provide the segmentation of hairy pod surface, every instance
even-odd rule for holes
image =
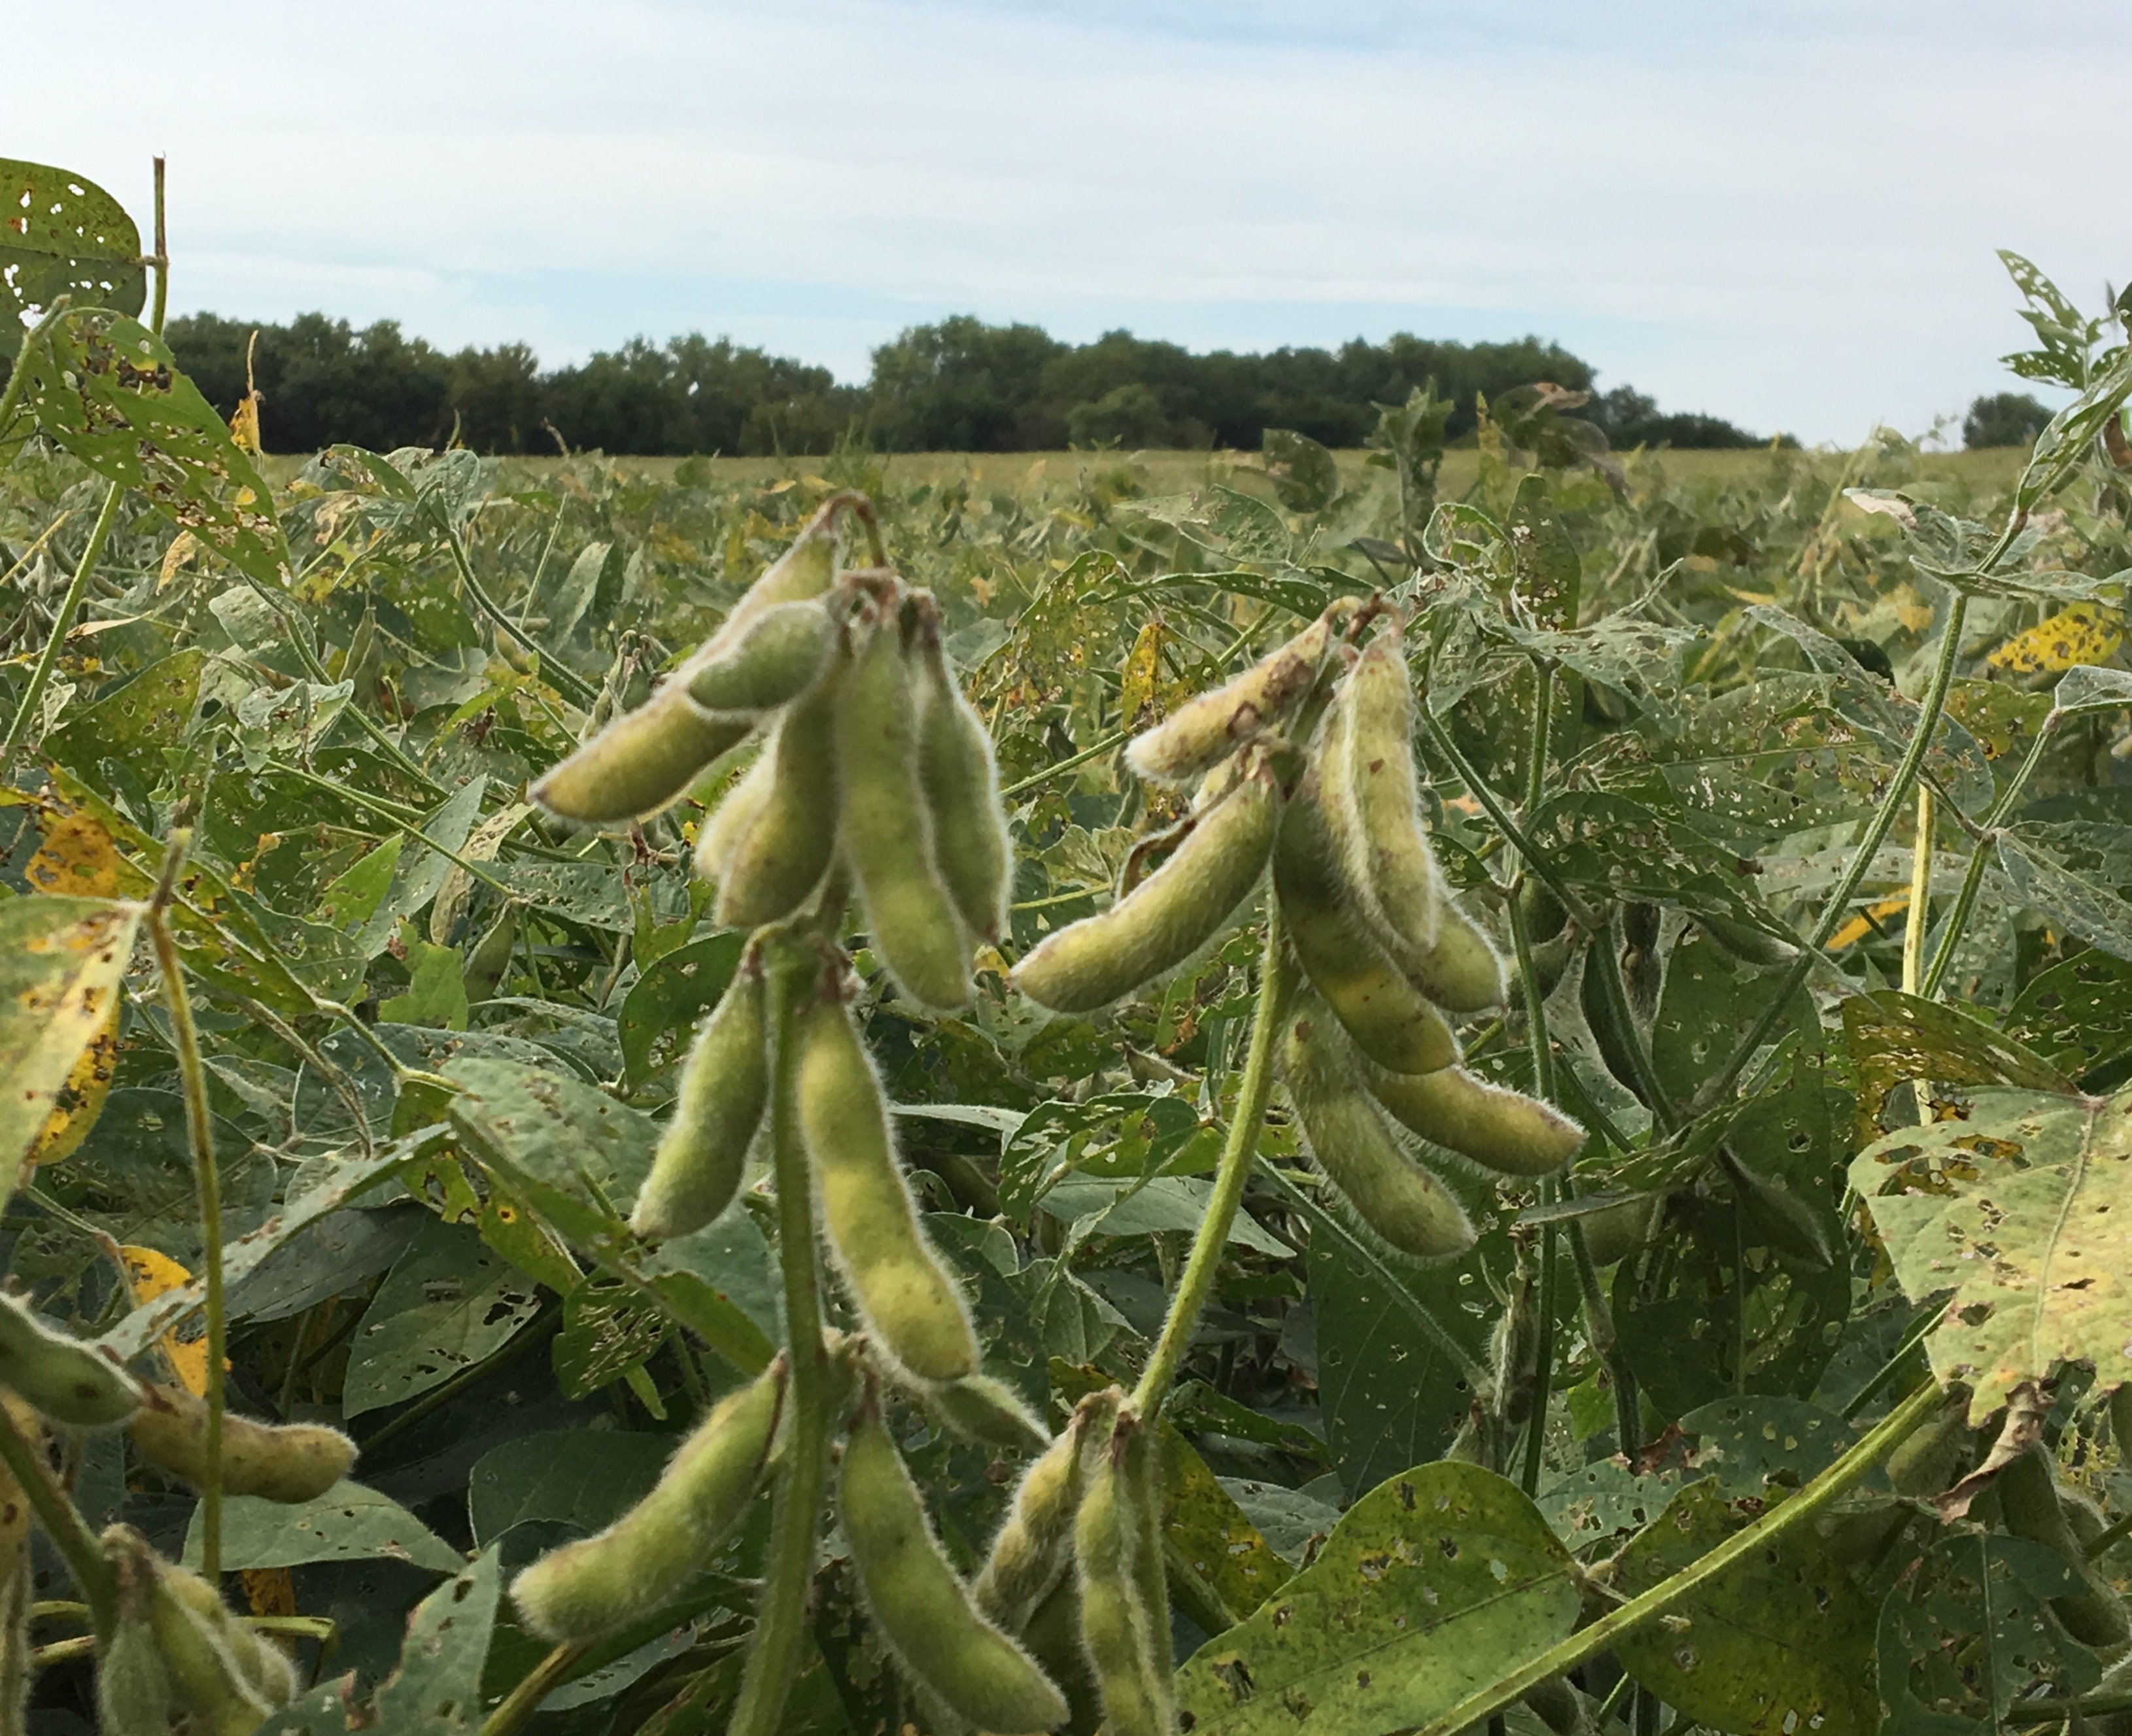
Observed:
[[[788,703],[819,679],[834,654],[837,626],[829,607],[819,598],[775,604],[747,620],[729,639],[722,634],[700,658],[691,659],[687,668],[687,693],[696,703],[711,712],[759,713]]]
[[[915,1486],[885,1426],[870,1406],[848,1438],[839,1476],[838,1510],[873,1619],[910,1674],[955,1714],[995,1736],[1040,1736],[1064,1721],[1068,1710],[1064,1696],[1021,1647],[981,1613],[939,1547]]]
[[[1274,854],[1274,882],[1284,925],[1306,975],[1363,1053],[1382,1067],[1396,1072],[1426,1074],[1457,1062],[1457,1045],[1445,1020],[1391,959],[1362,915],[1337,863],[1315,768],[1306,773],[1282,815]]]
[[[1409,1130],[1497,1173],[1525,1177],[1552,1173],[1581,1149],[1587,1136],[1582,1126],[1545,1101],[1489,1082],[1455,1065],[1425,1075],[1400,1074],[1366,1067],[1365,1080],[1371,1096]]]
[[[843,788],[841,842],[864,907],[871,942],[900,990],[920,1004],[944,1012],[966,1006],[973,990],[969,971],[970,942],[948,885],[936,864],[930,812],[920,776],[920,691],[913,679],[912,659],[892,616],[878,623],[859,650],[847,681],[837,720],[837,758]]]
[[[338,1429],[319,1424],[268,1424],[225,1412],[222,1428],[221,1477],[224,1492],[292,1504],[322,1497],[348,1473],[358,1455],[355,1442]],[[208,1408],[204,1399],[177,1388],[150,1384],[126,1427],[144,1458],[200,1488],[205,1484]]]
[[[2083,1646],[2110,1650],[2132,1638],[2132,1611],[2090,1565],[2061,1503],[2052,1460],[2040,1444],[2034,1444],[2000,1470],[1995,1483],[2005,1524],[2014,1535],[2041,1543],[2056,1551],[2086,1587],[2083,1591],[2050,1599],[2052,1609],[2069,1634]]]
[[[1014,1389],[992,1377],[980,1374],[927,1388],[922,1396],[928,1405],[960,1436],[976,1442],[1023,1451],[1044,1451],[1053,1440],[1041,1422]]]
[[[1433,1259],[1459,1254],[1472,1245],[1477,1235],[1461,1204],[1435,1176],[1409,1155],[1358,1077],[1354,1057],[1323,1001],[1305,995],[1292,1010],[1281,1034],[1280,1065],[1308,1154],[1370,1231],[1393,1249],[1412,1258]]]
[[[1486,933],[1455,901],[1447,899],[1441,908],[1434,942],[1424,948],[1396,944],[1390,949],[1396,962],[1415,986],[1436,1005],[1453,1012],[1473,1013],[1504,1005],[1508,992],[1504,960]]]
[[[1145,1615],[1160,1713],[1164,1729],[1174,1725],[1170,1610],[1162,1518],[1162,1475],[1159,1443],[1153,1424],[1136,1417],[1123,1436],[1120,1470],[1124,1493],[1131,1499],[1134,1531],[1134,1571],[1140,1608]]]
[[[1162,722],[1132,739],[1126,749],[1126,763],[1136,775],[1150,782],[1174,787],[1189,782],[1257,735],[1308,693],[1325,661],[1335,621],[1351,611],[1351,606],[1336,605],[1297,635],[1223,686],[1192,699]]]
[[[1126,1486],[1119,1454],[1108,1441],[1092,1451],[1073,1536],[1083,1648],[1102,1700],[1108,1736],[1169,1736],[1171,1729],[1166,1652],[1159,1657],[1136,1569],[1140,1535],[1133,1499]]]
[[[966,926],[987,942],[996,942],[1006,927],[1012,866],[992,742],[982,719],[964,696],[947,663],[935,622],[928,621],[922,641],[924,698],[919,759],[920,778],[931,820],[935,862]]]
[[[689,1235],[717,1218],[734,1199],[744,1176],[748,1150],[765,1115],[770,1087],[766,1014],[766,993],[759,956],[751,948],[693,1044],[683,1069],[673,1113],[631,1213],[631,1227],[637,1235],[660,1240]]]
[[[901,1171],[879,1081],[856,1028],[839,1000],[826,994],[801,1012],[794,1022],[797,1105],[801,1134],[818,1178],[823,1219],[848,1290],[874,1336],[897,1361],[921,1379],[945,1383],[977,1373],[977,1345],[961,1293],[923,1234]]]
[[[1899,1444],[1889,1457],[1885,1470],[1890,1484],[1899,1495],[1918,1499],[1928,1499],[1951,1487],[1962,1472],[1963,1460],[1974,1440],[1967,1422],[1968,1393],[1965,1388],[1952,1393],[1940,1411]]]
[[[1664,1195],[1655,1192],[1630,1196],[1617,1203],[1579,1216],[1587,1249],[1596,1267],[1603,1269],[1638,1252],[1649,1242],[1664,1205]]]
[[[1372,640],[1342,687],[1326,719],[1323,754],[1327,813],[1347,879],[1395,947],[1425,954],[1436,944],[1447,894],[1422,821],[1412,747],[1413,703],[1398,631],[1395,626]]]
[[[95,1676],[100,1736],[168,1736],[173,1686],[146,1610],[136,1615],[122,1615],[98,1653]]]
[[[74,1427],[97,1428],[122,1422],[141,1403],[137,1382],[113,1363],[84,1343],[43,1327],[21,1299],[0,1294],[0,1383],[15,1392],[44,1417]]]
[[[758,754],[744,774],[732,785],[699,828],[692,863],[693,875],[713,885],[723,885],[744,834],[768,802],[775,781],[775,755],[766,751]]]
[[[530,1627],[545,1638],[556,1642],[589,1641],[659,1609],[713,1553],[744,1518],[760,1481],[783,1399],[786,1366],[781,1356],[752,1383],[722,1399],[675,1451],[658,1482],[645,1498],[604,1531],[542,1556],[513,1580],[511,1595]]]
[[[1092,1440],[1109,1441],[1119,1395],[1113,1390],[1084,1399],[1065,1430],[1025,1469],[973,1585],[972,1593],[978,1608],[1009,1633],[1020,1633],[1064,1575],[1070,1564],[1073,1527],[1084,1479],[1084,1464]]]
[[[754,581],[705,646],[691,661],[708,660],[737,640],[759,616],[778,606],[814,598],[828,589],[835,576],[836,520],[838,511],[852,503],[849,496],[838,496],[824,502],[782,554]]]
[[[156,1561],[149,1622],[169,1676],[175,1703],[191,1716],[194,1729],[220,1736],[246,1736],[274,1709],[286,1703],[295,1692],[295,1679],[289,1657],[262,1635],[238,1621],[214,1587],[196,1575],[164,1561]]]
[[[1044,1006],[1062,1012],[1087,1012],[1102,1007],[1185,962],[1225,928],[1262,877],[1282,809],[1281,796],[1269,770],[1251,767],[1233,788],[1198,818],[1197,824],[1163,865],[1106,911],[1072,924],[1048,938],[1020,962],[1010,978],[1015,986]]]
[[[594,826],[617,824],[655,814],[678,798],[703,770],[748,736],[753,719],[710,714],[694,705],[679,681],[669,681],[641,706],[617,718],[531,785],[529,798],[557,817]]]
[[[716,920],[720,927],[752,928],[786,917],[810,894],[830,866],[835,851],[841,791],[835,742],[838,697],[848,663],[842,656],[816,685],[780,714],[775,736],[763,752],[771,768],[761,804],[741,833],[719,883]]]

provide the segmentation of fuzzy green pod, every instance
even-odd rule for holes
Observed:
[[[197,1575],[156,1560],[147,1620],[170,1681],[173,1703],[190,1717],[191,1729],[216,1736],[246,1736],[295,1692],[294,1673],[286,1654],[238,1621],[213,1587]]]
[[[775,756],[766,751],[757,755],[744,774],[735,781],[700,827],[692,861],[692,873],[697,878],[717,886],[724,881],[744,834],[768,802],[775,781]]]
[[[961,1293],[922,1233],[904,1179],[879,1082],[858,1033],[840,1000],[827,993],[800,1013],[794,1024],[797,1110],[801,1134],[818,1180],[823,1218],[847,1288],[875,1337],[902,1365],[922,1380],[957,1381],[977,1373],[977,1345]]]
[[[615,719],[530,786],[529,798],[559,818],[589,824],[613,825],[655,814],[678,798],[705,768],[744,739],[754,726],[752,718],[710,715],[693,703],[680,682],[669,680],[643,704]]]
[[[878,622],[858,652],[846,682],[837,721],[836,753],[843,792],[842,846],[864,907],[872,947],[905,995],[927,1007],[948,1012],[967,1005],[972,993],[969,938],[935,858],[930,811],[919,775],[920,694],[902,633],[892,616]]]
[[[745,1173],[747,1153],[767,1108],[770,1085],[766,1019],[766,989],[759,954],[751,947],[713,1013],[698,1033],[684,1066],[674,1110],[632,1211],[630,1227],[640,1236],[655,1240],[687,1235],[716,1219],[735,1198]]]
[[[130,1618],[122,1614],[98,1652],[96,1670],[96,1690],[101,1736],[168,1736],[173,1686],[146,1612]]]
[[[958,1716],[995,1736],[1036,1736],[1055,1729],[1068,1715],[1065,1699],[1022,1648],[981,1613],[940,1549],[925,1513],[920,1494],[871,1402],[847,1440],[839,1474],[838,1509],[861,1585],[876,1624],[910,1675]]]
[[[222,1428],[221,1477],[223,1492],[293,1504],[314,1500],[329,1491],[352,1470],[357,1454],[356,1444],[342,1431],[321,1424],[268,1424],[225,1412]],[[141,1405],[127,1423],[128,1431],[144,1459],[200,1487],[205,1483],[208,1408],[204,1400],[180,1388],[151,1384],[145,1387]]]
[[[743,1519],[758,1486],[781,1407],[786,1366],[781,1355],[757,1379],[719,1401],[676,1451],[651,1493],[605,1530],[553,1551],[534,1562],[511,1581],[511,1594],[529,1628],[555,1643],[588,1641],[638,1619],[660,1607]]]
[[[1157,1652],[1149,1612],[1143,1603],[1136,1561],[1140,1539],[1134,1499],[1126,1486],[1118,1447],[1105,1442],[1094,1450],[1075,1526],[1074,1548],[1083,1649],[1101,1695],[1109,1736],[1168,1736],[1174,1727],[1165,1656]]]
[[[1443,1258],[1472,1246],[1477,1235],[1462,1206],[1436,1177],[1408,1155],[1383,1114],[1361,1083],[1348,1045],[1323,1000],[1306,994],[1292,1011],[1282,1031],[1279,1060],[1308,1154],[1336,1187],[1366,1228],[1396,1251],[1415,1259]]]
[[[834,856],[838,822],[839,783],[835,742],[838,693],[847,662],[840,657],[817,685],[780,714],[774,737],[763,751],[771,765],[768,789],[734,847],[720,883],[715,918],[720,927],[751,928],[785,918],[809,895],[828,870]]]
[[[55,1422],[79,1427],[102,1427],[124,1422],[140,1404],[139,1384],[113,1361],[89,1345],[43,1327],[22,1299],[0,1294],[0,1383],[17,1393],[41,1415]]]
[[[1251,767],[1234,787],[1198,817],[1191,832],[1158,869],[1104,912],[1072,924],[1048,938],[1020,961],[1010,978],[1014,985],[1044,1007],[1067,1013],[1093,1011],[1184,963],[1225,928],[1263,875],[1282,807],[1282,797],[1268,767]]]
[[[1053,1440],[1041,1422],[1014,1389],[994,1378],[981,1374],[926,1388],[921,1395],[924,1403],[958,1435],[977,1443],[1022,1451],[1044,1451]]]
[[[1596,1267],[1602,1270],[1640,1251],[1649,1242],[1664,1204],[1664,1195],[1654,1192],[1634,1195],[1578,1218],[1587,1252]]]
[[[1371,1094],[1407,1129],[1499,1174],[1525,1177],[1552,1173],[1581,1150],[1586,1133],[1578,1124],[1545,1101],[1485,1081],[1457,1065],[1424,1075],[1398,1074],[1366,1066],[1362,1074]]]
[[[1169,1595],[1165,1565],[1166,1552],[1162,1512],[1163,1477],[1159,1441],[1154,1427],[1137,1417],[1121,1417],[1122,1455],[1119,1468],[1125,1492],[1131,1498],[1132,1523],[1135,1529],[1134,1571],[1140,1609],[1145,1614],[1165,1729],[1174,1725]]]
[[[1417,802],[1419,782],[1412,751],[1413,702],[1396,624],[1371,641],[1342,685],[1326,719],[1323,755],[1327,814],[1349,884],[1360,893],[1365,909],[1394,947],[1425,954],[1435,945],[1447,897]]]
[[[992,743],[984,723],[953,678],[939,640],[937,620],[928,619],[921,639],[924,698],[919,753],[920,775],[931,820],[935,862],[965,924],[979,938],[995,942],[1004,929],[1013,870]]]
[[[690,660],[690,666],[708,661],[735,640],[757,616],[779,606],[813,598],[828,590],[835,577],[836,519],[839,511],[856,507],[865,511],[862,496],[842,493],[824,501],[783,554],[753,582],[709,641]]]
[[[1274,852],[1274,882],[1284,925],[1304,971],[1365,1055],[1396,1073],[1427,1073],[1449,1066],[1459,1059],[1456,1041],[1442,1016],[1388,956],[1361,914],[1335,858],[1315,769],[1306,773],[1282,816]]]
[[[1968,1389],[1958,1388],[1950,1395],[1941,1410],[1899,1443],[1890,1455],[1885,1468],[1889,1482],[1899,1495],[1925,1500],[1951,1487],[1960,1474],[1966,1451],[1974,1441],[1967,1420]]]
[[[1193,698],[1164,721],[1132,739],[1126,749],[1126,763],[1137,776],[1159,784],[1179,787],[1193,779],[1271,725],[1309,692],[1325,662],[1335,624],[1352,612],[1353,604],[1344,601],[1335,605],[1299,634],[1221,688]]]
[[[1697,913],[1694,920],[1721,949],[1743,962],[1765,969],[1774,968],[1789,964],[1796,956],[1797,949],[1754,925]]]
[[[469,1006],[491,999],[510,966],[517,934],[517,907],[515,901],[507,899],[487,929],[468,955],[463,970],[463,985]]]
[[[1995,1481],[2003,1520],[2010,1533],[2053,1547],[2085,1585],[2085,1590],[2051,1599],[2051,1607],[2067,1632],[2081,1644],[2099,1649],[2113,1649],[2132,1638],[2132,1611],[2089,1564],[2062,1506],[2051,1460],[2040,1445],[2033,1445],[2001,1469]]]
[[[1084,1463],[1091,1441],[1100,1438],[1107,1451],[1120,1394],[1115,1388],[1083,1399],[1068,1427],[1025,1469],[972,1590],[978,1609],[1010,1633],[1020,1633],[1039,1606],[1049,1597],[1069,1566],[1074,1519],[1083,1484]]]
[[[830,608],[819,598],[771,605],[741,625],[730,638],[722,633],[702,656],[691,659],[687,666],[687,692],[694,703],[712,712],[756,713],[776,708],[795,698],[819,677],[834,654],[837,626]]]
[[[197,1574],[160,1560],[156,1562],[157,1602],[166,1599],[185,1609],[225,1650],[247,1695],[274,1707],[286,1703],[293,1695],[297,1686],[291,1658],[281,1645],[260,1630],[241,1620],[224,1603],[216,1588]]]

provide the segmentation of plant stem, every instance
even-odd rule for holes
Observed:
[[[531,1717],[545,1695],[551,1691],[587,1649],[583,1642],[565,1642],[554,1647],[527,1675],[520,1681],[482,1724],[478,1736],[509,1736]]]
[[[1928,923],[1932,882],[1934,798],[1930,785],[1920,781],[1916,796],[1916,821],[1909,907],[1904,940],[1901,990],[1911,996],[1919,994],[1927,927]]]
[[[1967,602],[1967,593],[1957,591],[1950,604],[1939,652],[1909,743],[1883,798],[1839,884],[1829,897],[1812,934],[1779,984],[1769,993],[1762,1014],[1724,1066],[1702,1084],[1689,1106],[1690,1119],[1706,1112],[1730,1091],[1744,1068],[1779,1023],[1827,940],[1841,922],[1909,794],[1937,729],[1957,663]]]
[[[180,829],[170,836],[147,918],[175,1041],[200,1215],[205,1325],[205,1369],[203,1397],[206,1409],[201,1489],[202,1575],[211,1585],[218,1582],[221,1550],[222,1472],[227,1326],[224,1309],[223,1232],[219,1187],[204,1070],[179,953],[166,918],[167,906],[191,841],[190,832]]]
[[[101,1546],[55,1479],[41,1451],[18,1429],[8,1408],[0,1405],[0,1457],[22,1490],[46,1532],[65,1560],[87,1605],[94,1632],[99,1637],[108,1636],[115,1626],[117,1613],[117,1579]]]
[[[1617,1640],[1669,1610],[1785,1532],[1815,1518],[1894,1450],[1942,1401],[1937,1384],[1928,1380],[1798,1494],[1724,1541],[1690,1566],[1521,1665],[1491,1686],[1471,1695],[1419,1729],[1417,1736],[1456,1736],[1511,1705],[1542,1682],[1567,1671],[1611,1647]]]
[[[0,750],[0,779],[12,772],[16,755],[41,707],[44,694],[88,585],[88,581],[111,530],[124,489],[115,482],[108,489],[102,507],[89,534],[74,575],[50,626],[48,635]],[[23,372],[18,360],[17,377]]]
[[[2132,1513],[2127,1513],[2107,1527],[2084,1547],[2084,1552],[2090,1561],[2098,1561],[2118,1543],[2132,1533]]]
[[[1120,729],[1104,735],[1088,748],[1065,760],[1047,766],[1001,791],[1001,798],[1004,800],[1022,793],[1065,772],[1074,770],[1092,760],[1113,751],[1127,739],[1128,731]]]
[[[775,1494],[755,1637],[728,1729],[728,1736],[775,1736],[799,1662],[805,1632],[807,1601],[825,1488],[829,1429],[829,1373],[821,1321],[817,1246],[809,1168],[797,1120],[797,1058],[791,1033],[801,997],[812,991],[823,962],[812,938],[796,938],[767,948],[772,1064],[771,1138],[788,1347],[790,1430]]]
[[[2004,1715],[2003,1722],[2014,1725],[2047,1724],[2132,1710],[2132,1690],[2095,1694],[2081,1699],[2044,1699],[2014,1704]]]
[[[153,158],[153,261],[156,270],[156,281],[151,313],[151,329],[160,338],[165,328],[169,285],[169,261],[166,228],[166,160],[160,154]]]
[[[1197,1331],[1199,1316],[1215,1283],[1221,1259],[1253,1164],[1271,1092],[1273,1046],[1297,986],[1285,952],[1278,908],[1270,909],[1253,1028],[1237,1097],[1213,1185],[1156,1344],[1130,1402],[1143,1419],[1157,1414]]]
[[[1600,985],[1629,1058],[1635,1088],[1648,1104],[1658,1129],[1667,1134],[1677,1130],[1681,1124],[1680,1115],[1659,1077],[1649,1044],[1634,1014],[1621,966],[1619,918],[1617,914],[1610,915],[1587,956],[1587,970],[1597,966],[1600,972]]]
[[[1553,1383],[1553,1333],[1557,1301],[1557,1242],[1551,1220],[1539,1225],[1540,1275],[1534,1384],[1520,1482],[1528,1496],[1537,1492]],[[1533,956],[1525,911],[1514,888],[1506,905],[1525,1008],[1535,1096],[1551,1101],[1554,1096],[1553,1060],[1542,988]],[[1534,661],[1535,691],[1523,814],[1528,818],[1536,811],[1544,794],[1553,683],[1553,666]],[[1549,1177],[1540,1182],[1540,1201],[1551,1205],[1557,1196],[1556,1182]]]
[[[0,439],[4,437],[13,420],[26,389],[28,375],[27,359],[33,346],[41,341],[65,311],[71,298],[64,294],[55,297],[44,315],[25,333],[4,390],[0,391]]]
[[[1976,904],[1990,860],[1990,834],[2016,801],[2038,765],[2048,744],[2067,715],[2055,709],[2046,716],[2029,751],[2006,788],[1994,802],[1976,829],[1986,835],[1976,841],[1953,907],[1943,923],[1933,955],[1917,992],[1928,999],[1935,997]]]
[[[440,511],[432,516],[444,537],[452,559],[468,595],[491,620],[538,662],[541,675],[580,707],[588,708],[598,698],[598,692],[558,659],[549,656],[490,597],[476,576],[459,530]]]

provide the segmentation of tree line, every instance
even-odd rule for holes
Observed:
[[[1536,338],[1468,344],[1398,334],[1381,343],[1202,353],[1118,330],[1082,345],[1062,342],[1031,324],[991,324],[966,315],[912,328],[875,350],[866,384],[839,384],[828,369],[694,333],[658,344],[640,338],[581,362],[545,370],[521,343],[447,352],[384,320],[362,328],[316,312],[276,325],[202,313],[172,319],[166,333],[179,363],[225,415],[245,392],[248,348],[268,449],[301,453],[344,440],[379,450],[456,439],[485,453],[598,449],[627,455],[821,453],[847,436],[886,451],[1017,451],[1080,447],[1259,448],[1266,427],[1293,429],[1332,447],[1358,447],[1376,424],[1378,410],[1429,381],[1453,406],[1445,433],[1453,441],[1477,425],[1477,401],[1543,379],[1577,392],[1593,391],[1594,369],[1561,345]],[[1619,449],[1641,444],[1712,448],[1759,444],[1758,438],[1714,415],[1663,414],[1651,398],[1625,385],[1594,395],[1584,412]]]

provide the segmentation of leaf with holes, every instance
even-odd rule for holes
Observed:
[[[1617,1641],[1616,1652],[1627,1672],[1683,1716],[1739,1736],[1792,1736],[1803,1730],[1824,1736],[1875,1736],[1880,1709],[1873,1690],[1874,1607],[1808,1531],[1794,1527],[1674,1602],[1668,1610]],[[1620,1591],[1638,1595],[1707,1554],[1745,1522],[1727,1504],[1715,1478],[1683,1488],[1620,1557]]]
[[[374,1558],[402,1561],[432,1571],[454,1574],[463,1566],[463,1558],[397,1501],[361,1484],[343,1479],[325,1494],[310,1502],[290,1505],[254,1496],[226,1496],[223,1509],[222,1564],[225,1571],[262,1569]],[[201,1559],[201,1517],[196,1506],[185,1535],[185,1564],[197,1569]]]
[[[146,267],[138,228],[116,199],[96,184],[64,169],[16,160],[0,160],[0,357],[14,357],[22,347],[25,327],[47,309],[58,295],[67,294],[74,307],[102,306],[133,315],[142,311],[146,295]]]
[[[2132,1051],[2132,963],[2092,949],[2048,968],[2026,983],[2006,1016],[2007,1034],[2074,1078],[2112,1066]]]
[[[2028,1050],[2019,1040],[1955,1008],[1891,990],[1846,999],[1841,1014],[1846,1042],[1857,1080],[1855,1135],[1861,1144],[1880,1136],[1881,1109],[1890,1093],[1904,1082],[1931,1081],[1950,1086],[2010,1085],[2042,1091],[2070,1091],[2072,1084],[2046,1060]]]
[[[473,1564],[422,1600],[411,1617],[397,1669],[377,1690],[372,1707],[376,1728],[395,1736],[459,1736],[478,1728],[484,1714],[482,1676],[496,1621],[502,1582],[500,1552],[492,1547],[483,1551]]]
[[[1952,1307],[1924,1343],[1941,1384],[1966,1383],[1973,1389],[1969,1415],[1979,1425],[2021,1384],[2043,1381],[2066,1362],[2092,1364],[2100,1387],[2114,1387],[2132,1376],[2132,1091],[2104,1099],[1989,1087],[1976,1091],[1969,1119],[1897,1131],[1862,1151],[1851,1166],[1851,1185],[1867,1205],[1904,1294],[1916,1303],[1952,1290]]]
[[[2082,940],[2119,958],[2132,961],[2132,902],[2121,890],[2122,878],[2132,860],[2127,848],[2132,838],[2124,827],[2029,822],[2011,827],[1998,837],[1999,861],[2019,898]]]
[[[343,1414],[351,1417],[415,1398],[445,1383],[501,1348],[531,1322],[540,1307],[535,1285],[486,1247],[473,1230],[437,1220],[425,1225],[391,1268],[366,1312],[354,1339],[343,1387]]]
[[[1178,1672],[1177,1698],[1195,1736],[1253,1736],[1272,1732],[1383,1730],[1425,1723],[1569,1634],[1579,1605],[1574,1565],[1545,1519],[1515,1485],[1473,1465],[1441,1460],[1392,1478],[1357,1502],[1328,1537],[1313,1564],[1284,1586],[1249,1619],[1201,1648]]]
[[[699,1018],[717,1005],[736,971],[748,937],[733,931],[683,946],[647,967],[624,997],[617,1024],[626,1076],[631,1085],[638,1086],[680,1058]]]

